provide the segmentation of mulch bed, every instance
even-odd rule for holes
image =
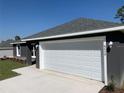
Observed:
[[[120,89],[116,88],[115,91],[108,91],[105,86],[99,93],[124,93],[124,89]]]
[[[26,61],[24,60],[19,59],[12,57],[14,58],[4,57],[2,58],[0,58],[0,60],[10,60],[14,62],[23,63],[21,64],[26,64]]]

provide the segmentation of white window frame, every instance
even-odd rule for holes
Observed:
[[[35,58],[36,58],[36,51],[35,46],[33,46],[33,50],[32,51],[33,55],[30,57]]]
[[[16,55],[19,57],[21,56],[21,46],[20,45],[16,45]],[[20,47],[20,50],[19,50],[19,47]],[[20,51],[20,52],[19,51]]]

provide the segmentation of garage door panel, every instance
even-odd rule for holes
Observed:
[[[54,58],[55,56],[57,58],[55,59],[53,60],[61,60],[61,61],[65,59],[62,59],[62,58],[67,58],[67,59],[71,60],[71,57],[72,59],[75,55],[75,59],[82,59],[82,58],[84,59],[80,61],[84,61],[84,62],[88,60],[89,62],[92,61],[93,62],[94,60],[94,62],[102,60],[98,58],[101,57],[101,51],[99,50],[94,51],[94,54],[89,52],[88,52],[86,56],[86,51],[69,51],[57,50],[59,51],[55,50],[53,51],[45,51],[45,54],[47,54],[47,57]],[[61,57],[61,58],[61,59],[58,59],[57,57]],[[51,58],[50,60],[52,60]],[[98,53],[95,53],[96,52]]]
[[[69,68],[78,69],[85,70],[89,70],[90,69],[91,71],[91,68],[93,72],[94,71],[100,72],[101,70],[101,68],[95,68],[94,66],[94,69],[92,65],[84,65],[80,64],[82,65],[77,64],[77,65],[72,64],[68,64],[58,63],[52,63],[48,65],[45,65],[46,67],[50,65],[56,64],[56,66],[63,66]],[[46,62],[46,64],[47,64],[47,63]],[[98,64],[98,66],[99,66],[99,65]]]
[[[87,65],[81,65],[83,64],[79,65],[68,64],[58,63],[60,62],[56,63],[55,63],[57,67],[61,68],[59,67],[63,66],[62,69],[63,67],[68,68],[77,69],[82,70],[86,70],[87,71],[92,69],[92,71],[94,71],[97,72],[95,71],[100,72],[101,69],[100,68],[96,68],[92,66],[91,68],[91,65],[87,66],[89,65],[85,66]],[[45,67],[52,66],[53,65],[54,67],[54,63],[50,63],[49,65],[45,65]]]
[[[101,81],[103,80],[102,73],[102,56],[103,42],[101,41],[93,41],[88,42],[71,42],[65,43],[63,42],[58,44],[54,43],[46,43],[41,45],[44,46],[44,65],[45,69],[54,70],[60,72],[67,73],[71,74],[78,75],[88,78],[97,80]],[[88,47],[88,48],[86,47],[87,45]]]
[[[55,67],[53,68],[58,67],[59,70],[60,68],[64,69],[62,68],[67,69],[69,70],[71,67],[71,71],[73,68],[74,70],[79,72],[80,71],[85,72],[83,71],[87,72],[91,72],[92,69],[92,72],[102,73],[101,72],[100,70],[102,69],[96,69],[92,68],[89,66],[90,67],[86,66],[75,66],[62,64],[56,64],[56,66],[55,66],[51,64],[50,65],[46,65],[46,68]],[[64,67],[61,67],[62,66]]]
[[[101,72],[98,73],[94,73],[93,75],[90,69],[90,71],[87,69],[79,69],[71,68],[76,70],[73,71],[70,69],[64,67],[60,68],[58,65],[58,67],[53,65],[46,67],[50,69],[49,70],[57,71],[60,72],[67,73],[75,75],[81,76],[92,79],[99,80],[101,81],[100,77],[101,79],[101,75],[99,73]],[[67,72],[64,72],[65,71]],[[96,78],[96,76],[97,76],[97,77]]]
[[[71,74],[75,72],[78,74],[85,73],[90,73],[87,68],[87,70],[84,70],[74,67],[71,68],[76,70],[73,71],[70,69],[64,66],[62,67],[58,67],[61,65],[54,66],[56,65],[50,65],[47,67],[54,70],[59,69],[56,71],[61,71],[61,72],[65,71],[71,73]]]
[[[57,64],[57,60],[59,65],[59,63],[63,64],[61,63],[66,64],[68,63],[69,65],[69,62],[71,66],[72,65],[74,64],[75,66],[75,61],[77,65],[82,65],[82,63],[90,66],[96,66],[101,64],[100,61],[102,60],[98,57],[93,57],[93,54],[92,56],[88,55],[90,56],[84,56],[84,52],[82,52],[82,57],[80,53],[80,56],[76,55],[75,56],[76,52],[71,52],[69,53],[67,52],[69,51],[63,51],[66,52],[69,54],[68,55],[64,55],[66,54],[60,51],[51,51],[47,52],[49,51],[45,52],[46,55],[44,56],[47,56],[45,60],[46,63],[50,61],[52,62],[50,63],[54,63]],[[75,59],[72,58],[75,57]],[[92,61],[93,64],[91,64]],[[84,60],[79,60],[82,59]],[[66,58],[66,62],[65,60]],[[75,55],[72,55],[73,54]]]

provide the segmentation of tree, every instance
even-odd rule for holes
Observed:
[[[117,10],[116,18],[120,19],[121,22],[124,23],[124,6],[123,6]]]
[[[18,41],[22,40],[21,39],[20,36],[15,36],[15,40]]]
[[[1,41],[0,46],[1,47],[11,47],[13,45],[9,44],[15,41],[12,39],[7,39],[9,40]]]

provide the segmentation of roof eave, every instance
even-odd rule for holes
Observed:
[[[66,37],[75,36],[82,35],[95,34],[100,33],[111,32],[116,31],[120,31],[124,32],[124,26],[116,26],[118,27],[113,27],[104,29],[92,30],[79,32],[66,34],[58,35],[52,36],[42,37],[34,38],[26,39],[22,39],[22,41],[32,41],[39,40],[52,39]]]
[[[10,43],[11,45],[18,44],[23,44],[27,42],[24,41],[19,41],[21,42],[16,42]]]

